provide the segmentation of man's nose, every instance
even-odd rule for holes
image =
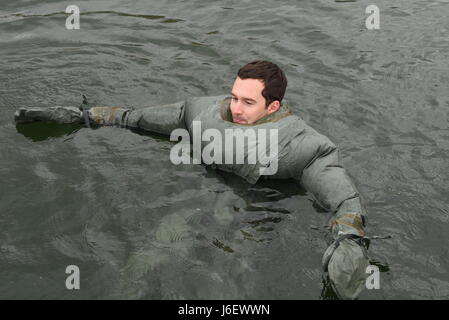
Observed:
[[[232,110],[235,114],[241,114],[242,112],[242,107],[240,101],[235,101],[237,102],[234,102]]]

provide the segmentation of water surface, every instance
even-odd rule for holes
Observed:
[[[34,124],[16,127],[12,115],[17,108],[27,106],[79,105],[83,93],[96,104],[139,107],[179,101],[187,97],[228,93],[238,68],[255,59],[268,59],[280,65],[288,75],[289,85],[286,96],[296,113],[340,146],[342,160],[359,189],[369,214],[367,234],[390,234],[392,239],[371,243],[370,260],[381,268],[381,290],[364,290],[360,299],[449,299],[448,255],[449,189],[449,121],[449,67],[449,5],[448,1],[399,0],[394,2],[379,0],[374,3],[381,9],[380,30],[367,31],[365,9],[372,1],[340,3],[329,0],[305,1],[131,1],[117,0],[99,1],[2,1],[0,7],[0,299],[101,299],[108,298],[193,299],[327,299],[333,296],[323,291],[321,257],[327,246],[325,225],[329,216],[314,207],[310,197],[289,180],[251,185],[237,177],[200,166],[174,166],[168,158],[172,144],[165,136],[143,134],[120,128],[105,127],[95,130],[70,126]],[[81,9],[81,30],[65,30],[65,8],[74,3]],[[78,265],[81,272],[81,290],[69,291],[65,287],[67,265]]]

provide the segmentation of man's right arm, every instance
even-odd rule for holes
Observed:
[[[184,101],[176,103],[138,109],[129,109],[114,107],[94,107],[88,110],[90,122],[96,125],[109,125],[122,126],[130,128],[142,129],[146,131],[159,133],[165,135],[170,135],[172,131],[178,128],[185,128],[184,116],[186,103]]]
[[[115,107],[92,107],[86,111],[91,125],[120,126],[134,128],[166,135],[170,135],[173,130],[179,128],[185,128],[184,116],[186,103],[184,101],[176,103],[138,109]],[[56,106],[58,107],[39,108],[35,107],[29,108],[21,108],[15,112],[15,119],[16,123],[34,122],[38,121],[62,123],[85,123],[82,111],[76,107],[68,107]]]

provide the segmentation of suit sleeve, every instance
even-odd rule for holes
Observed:
[[[176,103],[165,105],[144,108],[137,110],[132,110],[127,119],[127,126],[130,127],[139,128],[144,130],[166,135],[170,135],[173,130],[180,128],[185,128],[185,122],[184,120],[186,104],[184,100]]]
[[[136,109],[113,107],[94,107],[88,110],[90,121],[97,125],[124,126],[124,127],[140,129],[165,135],[170,135],[172,131],[178,128],[185,128],[185,123],[184,118],[186,105],[185,101],[177,102],[178,103],[147,107]]]
[[[146,131],[159,133],[165,135],[170,135],[173,130],[180,128],[187,129],[195,117],[202,112],[218,102],[223,100],[225,96],[208,96],[206,97],[194,97],[178,102],[170,104],[135,109],[112,107],[94,107],[89,110],[89,117],[91,121],[98,125],[112,125],[123,126],[131,128],[138,128]]]
[[[333,236],[335,237],[341,234],[352,234],[364,236],[365,210],[362,205],[361,197],[348,174],[339,159],[339,150],[329,139],[313,130],[302,142],[307,145],[304,149],[309,152],[308,161],[303,170],[300,179],[301,185],[309,192],[313,195],[315,199],[322,208],[333,213],[330,223]]]

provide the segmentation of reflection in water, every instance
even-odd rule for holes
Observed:
[[[88,15],[115,15],[127,17],[142,18],[152,20],[159,20],[165,18],[165,16],[157,15],[150,15],[136,14],[128,13],[113,11],[81,11],[79,16]],[[65,16],[69,15],[65,12],[53,12],[55,13],[41,14],[26,14],[20,13],[10,15],[12,16],[24,18],[31,17],[48,17],[62,15],[60,16]],[[185,21],[181,19],[168,18],[161,21],[163,23],[173,23]],[[1,18],[8,18],[8,16],[0,17]]]
[[[17,124],[16,126],[17,132],[34,141],[42,141],[51,138],[64,137],[72,134],[76,132],[83,127],[79,124],[63,124],[40,122],[31,123]]]
[[[319,298],[322,300],[339,300],[339,298],[332,286],[328,275],[324,276],[323,275],[322,286],[322,290]]]

